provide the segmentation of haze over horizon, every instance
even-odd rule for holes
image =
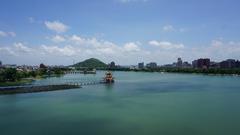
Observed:
[[[92,57],[97,58],[107,63],[114,61],[118,64],[125,65],[137,64],[139,62],[156,62],[160,65],[174,62],[179,56],[185,61],[191,61],[198,58],[210,58],[215,61],[219,61],[230,58],[236,59],[240,59],[240,26],[239,7],[240,1],[236,0],[204,0],[200,1],[192,0],[106,0],[73,0],[69,1],[65,0],[41,0],[36,1],[30,0],[21,1],[7,0],[1,0],[0,11],[0,61],[7,64],[24,64],[35,65],[40,63],[44,63],[48,65],[69,65]]]

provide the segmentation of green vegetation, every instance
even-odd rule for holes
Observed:
[[[36,77],[36,73],[34,72],[29,72],[17,71],[16,69],[12,68],[8,68],[6,69],[2,69],[0,72],[0,86],[10,86],[19,85],[31,82],[33,80],[31,79],[22,79],[25,78]]]
[[[206,74],[212,74],[229,75],[240,75],[240,70],[239,68],[233,69],[222,69],[218,68],[202,69],[186,68],[167,68],[159,67],[161,68],[147,69],[148,68],[142,69],[138,69],[122,68],[110,69],[108,70],[117,71],[127,71],[144,72],[161,72],[178,73],[189,73]]]
[[[17,69],[13,68],[7,68],[5,69],[1,69],[0,72],[0,86],[13,86],[20,85],[24,84],[29,83],[35,79],[39,79],[44,77],[53,76],[59,76],[65,73],[63,72],[68,69],[58,68],[53,68],[49,69],[45,68],[41,68],[35,71],[18,71]]]
[[[78,64],[73,65],[73,67],[80,68],[96,68],[97,69],[102,68],[106,68],[107,66],[108,65],[103,62],[99,60],[94,58],[89,58],[91,59],[88,59],[82,62],[76,63]]]
[[[21,80],[10,82],[11,81],[4,82],[0,82],[0,86],[18,86],[24,84],[30,83],[34,80],[32,79],[21,79]]]
[[[234,75],[232,74],[240,75],[240,69],[225,69],[215,68],[205,69],[201,69],[185,68],[163,68],[162,71],[167,72],[182,73],[195,73],[210,74],[218,74],[225,75],[223,74]]]

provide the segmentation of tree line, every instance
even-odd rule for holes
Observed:
[[[49,70],[50,69],[45,68],[36,70],[37,71],[19,71],[15,68],[4,68],[6,69],[1,69],[0,72],[0,82],[12,82],[19,81],[24,78],[33,78],[46,76],[55,75],[60,75],[64,74],[65,69],[59,68],[53,68]]]
[[[220,74],[225,75],[223,74],[234,75],[232,74],[240,75],[240,68],[229,69],[213,68],[206,69],[190,68],[172,68],[161,67],[157,68],[150,68],[138,69],[122,68],[108,68],[104,70],[119,71],[127,71],[144,72],[161,72],[178,73],[191,73],[208,74]]]

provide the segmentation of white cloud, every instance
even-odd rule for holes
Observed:
[[[45,21],[45,24],[48,29],[54,31],[58,33],[62,33],[67,31],[69,28],[70,27],[66,25],[59,21],[55,21],[51,22],[49,21]]]
[[[63,36],[57,35],[54,36],[50,39],[54,42],[58,43],[66,41],[66,40]]]
[[[52,46],[42,45],[41,48],[44,52],[52,55],[59,55],[68,56],[72,56],[76,54],[76,53],[80,51],[79,49],[75,48],[70,45],[64,46],[65,47]]]
[[[90,38],[87,38],[76,35],[73,35],[69,37],[68,40],[71,43],[77,45],[81,45],[81,47],[87,47],[100,48],[112,46],[117,46],[113,43],[108,41],[102,40],[98,40],[98,39],[94,37]]]
[[[167,32],[182,32],[182,33],[187,31],[187,29],[185,28],[176,28],[172,25],[166,25],[162,27],[162,31]]]
[[[39,20],[35,19],[37,18],[32,17],[28,17],[28,22],[32,24],[37,23],[35,24],[40,24],[45,23],[43,21]]]
[[[150,43],[148,44],[159,47],[162,49],[183,49],[185,46],[182,44],[174,44],[170,42],[166,41],[159,41],[161,42],[154,40],[148,42]]]
[[[74,58],[78,57],[79,58],[83,58],[96,57],[102,59],[109,59],[107,60],[113,59],[111,60],[118,59],[122,59],[128,56],[134,58],[136,57],[137,53],[143,53],[143,51],[137,46],[141,43],[135,42],[130,42],[123,45],[124,46],[117,45],[109,41],[105,40],[100,40],[96,38],[87,38],[76,35],[71,35],[73,36],[65,36],[65,43],[68,44],[72,44],[59,47],[61,46],[53,45],[43,45],[42,44],[41,49],[45,55],[54,56],[60,56],[58,57],[65,56],[70,56]]]
[[[240,42],[231,41],[217,40],[212,40],[208,45],[191,47],[186,47],[180,51],[182,51],[182,56],[183,56],[191,61],[198,58],[209,58],[214,61],[220,61],[231,58],[234,59],[239,59],[240,57]]]
[[[214,58],[218,59],[221,58],[219,59],[234,58],[240,58],[240,42],[229,41],[217,40],[213,40],[211,44],[205,51],[209,54],[214,54]]]
[[[163,31],[168,32],[176,31],[175,30],[175,28],[171,25],[167,25],[163,26]]]
[[[0,36],[2,37],[6,37],[7,35],[7,33],[3,31],[0,31]]]
[[[81,36],[73,35],[70,37],[70,41],[72,41],[76,43],[81,44],[85,43],[85,39],[80,37]]]
[[[154,40],[147,42],[145,46],[144,43],[134,42],[128,42],[121,45],[107,40],[99,39],[92,37],[84,37],[77,35],[57,35],[53,37],[59,36],[64,38],[64,42],[54,42],[53,44],[35,45],[27,45],[21,42],[10,45],[5,46],[1,45],[0,50],[0,57],[5,58],[3,61],[7,59],[10,63],[14,63],[31,64],[30,61],[38,64],[42,62],[50,64],[61,64],[68,65],[72,64],[72,61],[75,60],[75,62],[81,61],[87,58],[93,57],[98,58],[103,61],[107,63],[111,61],[114,61],[119,64],[135,64],[142,61],[146,62],[155,61],[159,64],[163,64],[175,62],[178,57],[182,57],[184,60],[188,60],[190,62],[195,59],[203,57],[208,57],[214,60],[218,61],[223,60],[228,58],[232,58],[239,59],[240,55],[240,42],[219,40],[214,40],[205,46],[198,46],[192,47],[186,46],[180,43],[175,43],[168,41],[160,41]],[[156,47],[150,47],[146,45],[151,45]],[[60,37],[55,39],[61,39]]]
[[[0,31],[0,37],[15,37],[16,35],[16,33],[14,32],[8,32]]]
[[[8,35],[12,37],[15,37],[16,35],[16,33],[14,32],[8,32]]]
[[[102,48],[96,49],[96,51],[102,54],[114,54],[116,52],[112,49],[114,48],[109,47],[107,48]]]
[[[0,55],[2,57],[1,55],[10,54],[8,55],[16,56],[16,53],[11,49],[13,48],[5,47],[0,47],[0,53],[1,51]]]
[[[25,46],[23,43],[19,42],[20,43],[14,43],[13,46],[4,47],[0,47],[0,52],[3,53],[8,54],[12,56],[20,56],[24,54],[29,54],[33,52],[34,50],[29,47]]]
[[[15,50],[23,53],[29,53],[33,50],[32,49],[26,46],[22,43],[18,42],[20,43],[14,43]]]
[[[71,41],[76,44],[81,45],[90,45],[99,46],[100,42],[99,40],[98,42],[96,38],[86,38],[75,35],[73,35],[68,39]]]
[[[123,48],[125,48],[123,49],[129,52],[136,52],[140,51],[140,48],[139,47],[136,43],[132,42],[128,42],[130,43],[126,43]]]
[[[212,40],[211,46],[215,47],[219,47],[223,46],[223,42],[220,40]]]
[[[181,33],[186,32],[187,32],[187,29],[185,28],[181,28],[180,27],[179,32],[183,32]]]

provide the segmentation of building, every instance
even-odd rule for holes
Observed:
[[[41,69],[46,69],[48,67],[42,63],[41,63],[39,67]]]
[[[220,63],[216,62],[210,62],[210,67],[213,68],[220,68]]]
[[[157,68],[157,63],[153,62],[152,62],[148,64],[147,63],[146,67],[152,69]]]
[[[237,63],[236,62],[234,59],[230,59],[220,62],[220,68],[235,68]]]
[[[168,68],[173,68],[174,67],[173,64],[164,64],[166,65],[162,65],[161,67]]]
[[[195,59],[192,63],[193,68],[208,69],[210,66],[210,59],[209,58],[205,58],[203,59],[202,57],[201,59],[196,60]]]
[[[183,62],[181,58],[178,58],[177,61],[176,66],[180,68],[183,66]]]
[[[240,61],[237,60],[235,63],[236,68],[240,68]]]
[[[12,68],[16,69],[17,67],[17,65],[15,64],[7,64],[3,66],[6,68]]]
[[[115,62],[113,60],[109,65],[110,70],[111,69],[116,68]]]
[[[198,61],[197,60],[193,60],[195,61],[192,61],[192,67],[194,68],[198,68],[198,63],[197,65]]]
[[[128,68],[131,70],[135,70],[138,69],[138,66],[134,65],[132,65]]]
[[[3,68],[2,63],[0,60],[0,69]]]
[[[138,67],[139,69],[143,69],[144,67],[144,62],[140,63],[138,63]]]
[[[182,67],[185,68],[191,68],[192,65],[186,61],[187,62],[183,62]]]

